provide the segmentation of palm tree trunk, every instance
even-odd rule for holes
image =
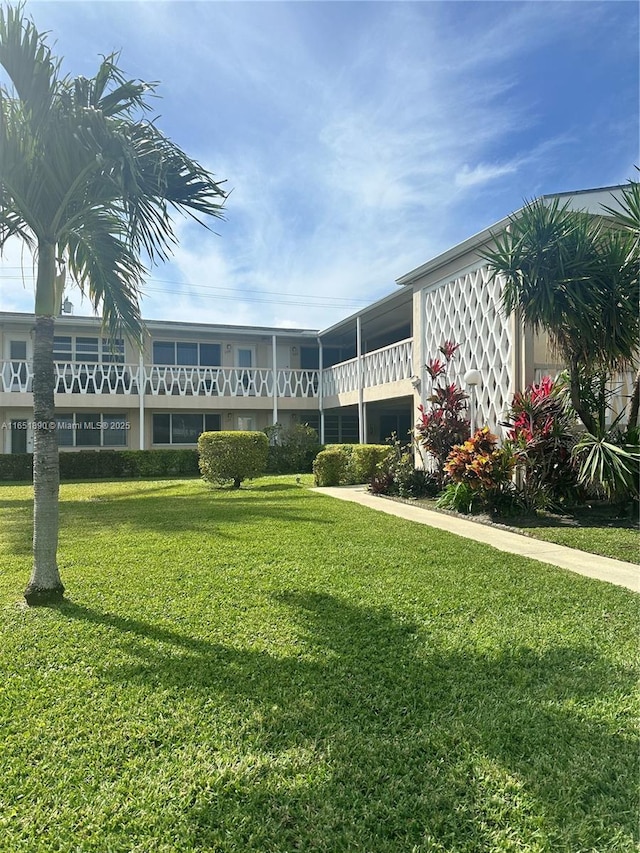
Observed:
[[[593,435],[597,435],[597,426],[596,421],[591,412],[583,403],[582,398],[578,360],[576,357],[571,357],[569,370],[570,384],[570,398],[574,409],[587,431]]]
[[[36,316],[33,367],[34,433],[34,490],[33,569],[24,597],[29,605],[48,604],[62,599],[64,591],[57,564],[59,478],[59,464],[54,399],[55,376],[53,354],[54,316]],[[38,264],[38,288],[50,269],[55,276],[54,246],[47,251],[40,250]]]
[[[635,428],[638,424],[640,409],[640,369],[636,374],[633,391],[631,396],[629,416],[628,426],[631,428]]]

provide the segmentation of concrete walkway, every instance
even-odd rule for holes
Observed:
[[[640,567],[626,562],[592,554],[525,536],[489,525],[471,521],[448,514],[432,511],[416,506],[390,500],[371,494],[365,486],[320,487],[313,490],[322,494],[359,504],[382,512],[436,528],[489,545],[499,550],[516,554],[550,564],[590,577],[628,588],[636,592],[640,592]]]

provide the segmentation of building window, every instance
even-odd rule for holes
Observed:
[[[124,363],[124,339],[117,339],[112,341],[106,338],[90,337],[54,336],[54,350],[53,355],[54,361],[71,363],[75,361],[85,363]]]
[[[196,444],[199,436],[204,431],[221,431],[221,414],[185,413],[158,413],[153,415],[153,444]]]
[[[67,413],[57,414],[57,431],[59,447],[127,447],[127,440],[128,422],[125,414]]]
[[[255,428],[254,423],[255,425],[254,416],[239,416],[237,420],[238,430],[243,431],[253,431]]]
[[[153,341],[153,365],[202,366],[221,366],[221,344],[200,343],[196,342]]]

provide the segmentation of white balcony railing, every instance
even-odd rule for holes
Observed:
[[[410,379],[412,375],[412,339],[405,340],[362,355],[362,388],[371,388],[405,379]],[[353,392],[359,390],[358,359],[355,358],[323,370],[323,396],[328,397],[349,392]]]
[[[137,395],[142,391],[145,395],[160,396],[273,397],[273,371],[269,368],[240,368],[165,366],[144,366],[125,364],[93,364],[56,362],[56,393],[89,395],[100,394],[114,394]],[[284,369],[276,371],[276,385],[278,397],[318,397],[319,371]],[[11,360],[0,364],[0,392],[31,392],[33,375],[29,362]]]
[[[274,374],[272,368],[241,368],[174,366],[61,362],[56,362],[56,392],[81,395],[110,394],[137,395],[141,393],[152,396],[274,397]],[[412,374],[412,340],[408,339],[362,356],[362,373],[363,387],[368,388],[410,378]],[[277,398],[317,398],[319,394],[320,372],[316,370],[280,369],[276,371]],[[358,360],[352,359],[322,371],[323,393],[325,397],[359,389]],[[12,360],[0,363],[0,392],[32,392],[32,368],[29,362]]]

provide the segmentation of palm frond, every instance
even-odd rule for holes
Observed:
[[[43,35],[39,33],[33,22],[24,17],[24,5],[20,4],[14,7],[0,8],[0,64],[5,70],[19,98],[28,108],[30,122],[35,126],[45,119],[55,97],[60,64],[59,60],[54,59]]]
[[[125,334],[136,342],[140,342],[143,328],[139,304],[140,288],[146,271],[122,231],[122,224],[118,217],[98,206],[85,210],[83,227],[76,227],[62,237],[59,247],[60,254],[64,253],[67,259],[70,273],[82,292],[89,298],[96,312],[102,315],[109,336],[113,339]]]

